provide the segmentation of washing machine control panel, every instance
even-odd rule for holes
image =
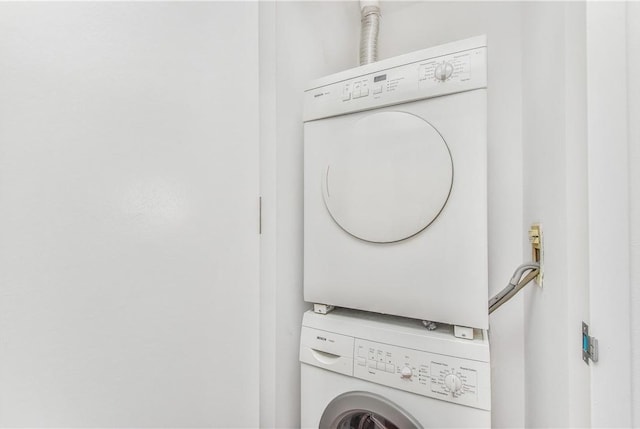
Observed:
[[[410,349],[359,339],[355,340],[354,376],[369,381],[430,397],[473,407],[490,410],[490,368],[488,363]]]
[[[358,74],[356,68],[352,77],[305,91],[304,110],[304,120],[310,120],[416,100],[486,87],[487,77],[486,47],[479,47],[444,55],[430,56],[426,50],[423,56],[411,55],[409,62],[394,66],[384,67],[384,61],[380,62],[380,71]],[[361,67],[362,71],[369,69]]]

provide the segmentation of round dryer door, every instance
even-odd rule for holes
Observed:
[[[385,398],[369,392],[349,392],[338,396],[331,401],[325,410],[320,420],[319,429],[424,429],[418,421],[397,405]]]
[[[325,205],[335,222],[346,232],[362,240],[378,243],[390,243],[406,239],[424,230],[436,219],[443,209],[449,197],[453,181],[453,164],[449,149],[444,139],[436,129],[422,118],[405,112],[385,111],[366,115],[355,123],[350,133],[341,140],[345,143],[337,148],[327,166],[322,180]]]

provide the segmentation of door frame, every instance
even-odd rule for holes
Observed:
[[[587,58],[588,180],[590,332],[599,340],[599,361],[591,365],[591,426],[596,427],[631,427],[631,378],[630,285],[630,228],[628,135],[627,64],[627,4],[623,2],[586,2]],[[617,78],[613,81],[604,78],[614,69]]]

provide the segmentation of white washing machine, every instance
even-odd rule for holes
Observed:
[[[304,316],[301,337],[300,355],[301,367],[301,427],[327,429],[411,429],[457,427],[487,428],[491,426],[489,345],[486,331],[475,329],[473,341],[454,337],[452,325],[442,325],[430,332],[417,320],[344,309],[338,309],[326,315],[307,312]]]
[[[486,37],[476,37],[355,68],[313,82],[304,94],[304,299],[310,302],[438,321],[468,327],[488,329],[486,138]]]

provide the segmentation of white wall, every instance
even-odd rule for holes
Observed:
[[[358,53],[359,11],[357,2],[279,2],[275,3],[261,3],[261,80],[269,87],[261,87],[261,94],[268,98],[261,103],[262,156],[270,161],[263,165],[262,182],[265,216],[263,227],[262,247],[272,254],[262,256],[261,287],[263,291],[261,305],[262,367],[270,370],[261,372],[261,423],[263,427],[294,428],[300,426],[300,376],[298,359],[300,330],[303,312],[310,306],[302,300],[303,193],[302,94],[306,84],[314,78],[356,66]]]
[[[585,41],[586,25],[586,8],[578,3],[567,3],[565,7],[565,27],[564,31],[565,61],[563,77],[565,81],[564,101],[565,105],[565,153],[566,170],[565,174],[566,222],[567,319],[566,334],[568,368],[567,377],[569,399],[568,418],[571,426],[588,426],[590,422],[589,413],[591,398],[589,388],[590,380],[587,367],[581,359],[581,348],[576,346],[576,338],[581,338],[581,321],[589,316],[590,295],[588,290],[589,282],[588,272],[586,268],[589,262],[589,237],[585,232],[588,227],[588,219],[585,214],[588,209],[588,190],[586,186],[588,175],[588,156],[585,143],[587,136],[587,106],[588,96],[585,89],[588,73],[586,67],[587,50]],[[553,360],[549,360],[548,368],[555,368]]]
[[[523,12],[523,129],[524,163],[524,223],[541,222],[544,228],[544,288],[531,287],[527,290],[525,303],[526,425],[532,427],[589,427],[589,368],[581,361],[581,320],[589,322],[587,194],[586,93],[585,4],[559,3],[527,3]]]
[[[276,260],[262,262],[276,265],[275,274],[268,269],[267,282],[261,287],[275,290],[276,299],[265,296],[262,307],[272,315],[262,314],[263,334],[275,338],[275,349],[270,350],[267,341],[263,348],[263,365],[275,368],[275,378],[262,374],[262,396],[270,404],[262,409],[261,421],[267,426],[294,427],[299,424],[299,373],[290,369],[298,366],[298,338],[302,312],[308,307],[302,301],[302,92],[306,83],[312,79],[358,65],[359,11],[357,2],[300,3],[262,4],[262,75],[276,76],[266,79],[277,87],[274,93],[262,88],[271,97],[262,113],[263,118],[271,117],[270,109],[276,109],[276,131],[267,123],[263,123],[268,135],[263,152],[267,151],[277,167],[269,172],[263,171],[263,192],[275,194],[276,207],[270,206],[271,228],[276,228],[275,237],[264,237]],[[380,59],[475,35],[489,34],[489,195],[490,277],[491,293],[495,293],[505,285],[515,267],[523,262],[522,245],[526,232],[522,227],[522,193],[520,3],[428,3],[383,2],[380,41]],[[496,405],[493,418],[496,427],[515,427],[524,425],[524,347],[522,333],[522,298],[516,298],[492,317],[493,400]],[[267,54],[274,52],[277,59],[273,65]],[[275,47],[269,40],[275,38]]]
[[[629,173],[630,201],[630,239],[631,247],[630,252],[631,274],[631,324],[632,354],[631,358],[632,368],[632,413],[634,427],[640,427],[640,120],[640,82],[637,78],[640,74],[640,10],[640,2],[629,2],[627,6],[627,67],[628,113],[629,135]]]
[[[257,216],[258,170],[258,8],[256,3],[0,3],[0,337],[0,427],[255,427],[258,423],[258,251]]]
[[[627,65],[627,4],[622,2],[600,3],[591,1],[587,6],[587,84],[588,106],[589,232],[590,318],[594,335],[599,339],[601,361],[591,367],[591,422],[593,427],[631,427],[631,395],[630,286],[629,158],[628,127],[628,118]],[[618,79],[609,82],[607,77],[612,69],[617,71]],[[615,390],[619,395],[610,395]]]
[[[276,427],[275,417],[276,409],[276,363],[279,356],[276,347],[276,310],[277,299],[276,256],[277,252],[276,233],[276,154],[277,150],[276,143],[276,36],[276,2],[260,2],[259,7],[260,127],[260,188],[261,202],[260,288],[260,427],[267,428]]]

